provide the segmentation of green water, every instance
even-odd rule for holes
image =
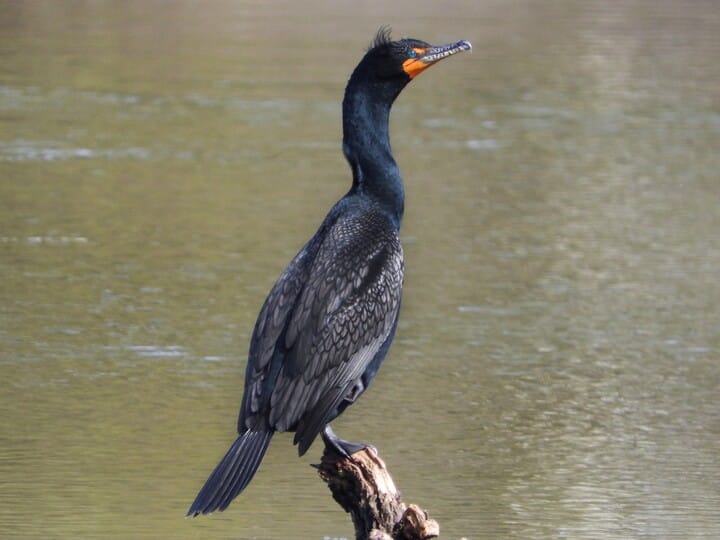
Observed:
[[[352,538],[352,525],[308,464],[320,458],[320,444],[299,460],[288,435],[277,436],[250,488],[225,513],[188,521],[183,514],[233,437],[249,336],[259,307],[276,277],[350,183],[340,148],[340,100],[348,75],[380,24],[393,24],[396,33],[439,43],[469,38],[475,50],[441,63],[411,83],[392,112],[392,142],[408,192],[403,235],[407,276],[401,321],[394,346],[373,387],[333,426],[342,437],[375,443],[407,500],[423,506],[440,524],[443,539],[720,538],[720,101],[720,8],[716,2],[531,2],[455,2],[432,3],[66,2],[0,2],[0,536],[11,538]]]

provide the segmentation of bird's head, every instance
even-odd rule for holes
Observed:
[[[390,36],[390,28],[382,27],[378,32],[364,59],[375,72],[376,77],[381,80],[394,79],[401,80],[406,84],[424,70],[443,59],[460,52],[471,50],[472,46],[469,41],[463,40],[445,45],[435,46],[421,40],[409,38],[393,41]]]

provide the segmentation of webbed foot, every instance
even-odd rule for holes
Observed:
[[[325,444],[326,448],[331,450],[344,457],[349,457],[353,454],[367,448],[372,449],[377,455],[377,450],[373,445],[362,443],[355,443],[344,440],[337,436],[328,423],[325,427],[322,433],[322,438]]]

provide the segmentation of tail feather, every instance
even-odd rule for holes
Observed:
[[[235,497],[243,491],[255,474],[266,451],[273,433],[272,431],[247,431],[237,438],[211,474],[188,511],[187,516],[194,516],[211,513],[217,510],[221,511],[225,510]]]

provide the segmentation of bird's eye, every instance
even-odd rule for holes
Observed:
[[[415,58],[417,57],[417,53],[414,49],[410,49],[407,54],[408,57],[411,58]]]

